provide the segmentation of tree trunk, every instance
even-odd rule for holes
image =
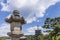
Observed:
[[[51,40],[52,40],[52,36],[51,35]]]
[[[56,34],[54,37],[54,40],[56,40]]]

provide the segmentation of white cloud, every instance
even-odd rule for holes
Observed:
[[[10,11],[10,10],[7,4],[6,4],[2,2],[1,3],[2,7],[1,11]]]
[[[27,23],[32,23],[34,19],[34,21],[36,21],[36,17],[32,17],[34,18],[31,18],[27,19],[29,18],[26,19]]]
[[[10,11],[8,3],[5,3],[3,2],[7,0],[0,0],[0,3],[2,7],[1,11]]]
[[[26,23],[30,23],[36,20],[37,20],[37,18],[43,17],[45,13],[46,9],[52,5],[53,5],[60,1],[60,0],[7,0],[8,5],[6,6],[7,5],[3,5],[2,11],[14,10],[15,9],[20,10],[21,13],[25,18],[28,22]],[[28,20],[29,19],[31,20]]]
[[[39,26],[37,29],[37,26],[33,26],[35,27],[31,27],[27,28],[27,33],[24,34],[27,35],[34,35],[35,34],[35,30],[39,29],[37,30],[43,30],[43,28]]]
[[[10,32],[10,25],[5,23],[4,23],[0,25],[0,36],[7,36],[7,33]]]

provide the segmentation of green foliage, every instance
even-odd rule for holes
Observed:
[[[43,34],[41,34],[38,36],[39,40],[43,40],[44,37]]]
[[[1,37],[0,36],[0,40],[7,40],[5,38]]]
[[[34,40],[35,38],[35,36],[33,35],[29,35],[25,37],[27,37],[27,40]]]
[[[43,28],[48,28],[49,30],[49,28],[54,30],[52,31],[48,30],[45,32],[50,32],[49,35],[51,40],[52,40],[53,35],[54,36],[54,40],[57,40],[56,37],[60,31],[60,17],[55,17],[57,18],[46,18],[45,22],[43,26]]]

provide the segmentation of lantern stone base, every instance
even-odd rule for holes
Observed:
[[[12,34],[10,31],[8,34],[11,38],[11,40],[20,40],[20,37],[24,35],[22,34]]]

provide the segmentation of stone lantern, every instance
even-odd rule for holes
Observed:
[[[12,16],[11,14],[10,18],[6,18],[5,21],[9,23],[10,23],[10,28],[11,32],[7,33],[11,38],[11,40],[19,40],[22,35],[23,37],[22,29],[22,25],[26,23],[23,17],[21,17],[19,11],[18,10],[14,10]]]

